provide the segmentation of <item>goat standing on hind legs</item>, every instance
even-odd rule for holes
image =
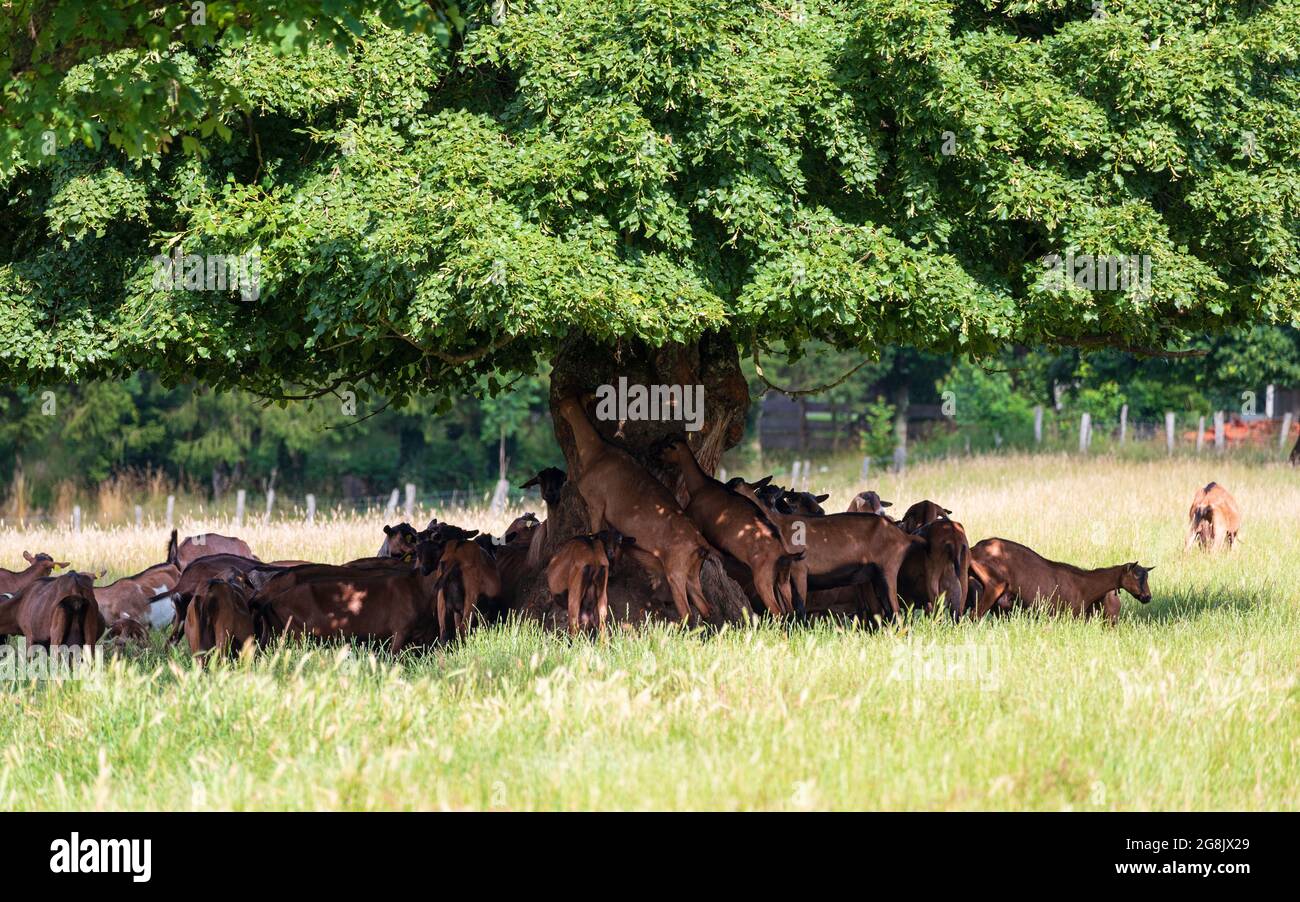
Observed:
[[[792,588],[791,563],[804,558],[804,552],[787,545],[780,530],[765,513],[759,504],[729,488],[703,471],[686,441],[680,438],[671,438],[664,443],[661,453],[662,460],[679,470],[690,499],[685,512],[711,544],[746,566],[751,573],[754,591],[770,614],[777,619],[797,614],[801,620],[806,616],[804,601]]]
[[[591,424],[578,400],[566,397],[557,408],[573,434],[579,474],[569,474],[587,509],[591,534],[610,526],[638,540],[633,548],[645,560],[651,558],[667,584],[680,622],[690,623],[692,606],[700,618],[707,621],[713,612],[704,594],[699,574],[705,559],[721,560],[685,514],[668,488],[623,450],[603,440]]]

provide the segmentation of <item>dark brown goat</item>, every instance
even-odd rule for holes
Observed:
[[[58,576],[44,577],[29,585],[19,594],[0,602],[0,636],[22,635],[29,646],[60,647],[95,645],[105,626],[95,599],[92,574],[70,571]]]
[[[858,586],[858,616],[865,621],[870,614],[868,593],[865,587],[868,583],[882,604],[881,615],[890,620],[898,614],[897,582],[899,570],[906,555],[913,546],[924,545],[924,540],[907,534],[876,514],[842,513],[819,516],[786,514],[779,511],[769,511],[769,517],[777,524],[790,547],[804,549],[805,558],[792,564],[791,575],[797,595],[806,599],[809,588],[816,590],[852,586]],[[743,482],[736,487],[743,494],[752,494],[753,490]]]
[[[61,569],[69,566],[69,562],[55,562],[50,555],[43,553],[31,554],[24,550],[23,555],[29,566],[22,571],[11,571],[0,567],[0,596],[17,595],[34,582],[50,575],[54,569]]]
[[[926,524],[915,532],[916,536],[925,540],[925,544],[909,549],[899,573],[899,595],[914,604],[921,605],[927,614],[932,611],[940,596],[944,596],[953,619],[958,621],[965,609],[968,595],[970,552],[968,540],[961,524],[943,517]]]
[[[243,540],[214,533],[206,533],[188,537],[177,545],[177,530],[172,530],[168,545],[166,561],[175,565],[183,572],[191,563],[202,558],[215,555],[236,555],[257,561],[259,560]]]
[[[562,490],[567,478],[565,471],[553,467],[547,467],[540,471],[532,478],[519,487],[524,489],[535,486],[539,487],[547,509],[547,517],[532,533],[525,564],[530,569],[537,569],[540,565],[542,556],[548,541],[548,523],[554,522],[558,512]]]
[[[574,483],[587,508],[591,533],[598,533],[609,525],[626,535],[635,535],[642,558],[652,557],[667,584],[680,620],[689,621],[692,606],[705,621],[712,613],[704,594],[700,579],[701,566],[706,559],[718,560],[717,556],[667,488],[627,453],[602,439],[593,427],[577,400],[568,398],[560,402],[559,413],[572,429],[580,472]]]
[[[255,640],[256,632],[245,586],[236,580],[226,579],[212,579],[195,596],[188,607],[185,622],[185,634],[193,655],[198,656],[216,650],[218,654],[228,653],[237,657],[243,648]]]
[[[903,517],[898,521],[898,525],[907,532],[915,534],[924,526],[935,521],[947,518],[952,512],[932,501],[926,500],[914,504],[908,508]]]
[[[417,549],[417,567],[379,566],[355,569],[337,568],[332,576],[319,575],[320,578],[287,580],[287,589],[279,574],[248,600],[260,643],[265,643],[278,634],[309,636],[320,638],[353,638],[375,642],[388,642],[394,654],[411,645],[430,644],[437,636],[434,595],[438,551],[433,543],[423,542]]]
[[[729,488],[703,471],[685,440],[676,438],[667,442],[661,452],[661,459],[678,470],[690,500],[684,511],[711,545],[745,565],[751,573],[754,590],[770,614],[778,618],[798,612],[799,617],[805,616],[804,597],[793,593],[791,585],[791,563],[804,557],[804,551],[788,547],[779,528],[757,502]]]
[[[583,624],[584,606],[593,609],[597,633],[604,637],[608,608],[607,586],[609,574],[620,558],[624,547],[634,545],[636,540],[611,529],[592,535],[574,537],[561,544],[548,564],[546,575],[547,583],[553,605],[567,601],[568,627],[570,634],[578,634]]]
[[[865,491],[857,494],[850,502],[845,512],[854,513],[869,513],[886,516],[884,508],[892,506],[892,502],[883,501],[878,493],[874,491]]]
[[[478,543],[453,538],[442,547],[436,567],[436,614],[440,640],[449,642],[453,636],[464,638],[472,628],[475,612],[490,622],[498,617],[502,591],[500,574],[492,557]]]
[[[383,558],[413,558],[416,546],[419,540],[419,535],[413,526],[406,522],[402,522],[395,526],[386,525],[382,528],[386,538],[375,556]]]
[[[1026,546],[1001,538],[990,538],[977,543],[971,550],[972,570],[979,582],[974,617],[981,617],[996,604],[1003,610],[1017,605],[1043,608],[1054,611],[1064,609],[1081,616],[1096,604],[1103,603],[1108,592],[1123,589],[1145,604],[1152,599],[1147,576],[1153,568],[1143,567],[1136,562],[1089,570],[1044,558]]]

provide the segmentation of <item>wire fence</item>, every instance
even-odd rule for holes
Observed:
[[[861,454],[859,476],[864,481],[883,470],[897,472],[921,462],[987,453],[1126,454],[1150,458],[1162,455],[1230,454],[1260,461],[1285,460],[1300,435],[1300,419],[1288,413],[1276,418],[1223,413],[1168,415],[1161,421],[1128,419],[1126,408],[1117,416],[1102,421],[1084,412],[1074,419],[1035,409],[1033,424],[999,430],[982,424],[949,424],[943,429],[932,429],[912,444],[900,444],[888,455]],[[468,508],[493,507],[502,511],[526,508],[540,511],[544,504],[537,489],[521,490],[511,483],[494,483],[455,489],[422,490],[410,482],[383,495],[341,497],[270,490],[255,495],[240,489],[215,502],[189,500],[181,509],[175,495],[157,496],[112,512],[91,512],[77,504],[64,511],[0,512],[0,529],[37,526],[78,530],[88,525],[144,528],[179,528],[181,521],[229,524],[236,528],[245,524],[293,521],[310,523],[348,516],[421,525],[433,517]],[[829,468],[822,454],[782,449],[773,454],[759,453],[766,470],[777,466],[779,475],[793,488],[809,490]],[[835,464],[843,467],[845,454],[836,454]]]

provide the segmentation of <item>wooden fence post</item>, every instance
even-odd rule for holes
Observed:
[[[416,490],[415,484],[410,483],[405,484],[405,514],[408,521],[413,518],[415,504]]]
[[[1293,414],[1289,411],[1284,414],[1282,422],[1281,432],[1279,440],[1279,447],[1285,451],[1290,436]]]
[[[1034,408],[1034,428],[1035,444],[1042,444],[1043,428],[1043,407],[1037,404]]]
[[[1090,440],[1091,420],[1090,413],[1085,412],[1081,416],[1079,434],[1079,451],[1085,454],[1088,450]]]
[[[1120,419],[1120,425],[1119,442],[1122,446],[1126,441],[1128,412],[1128,405],[1124,404],[1121,408]]]
[[[306,496],[306,518],[309,525],[314,524],[316,509],[316,496],[309,492]]]
[[[868,481],[870,466],[870,458],[868,454],[863,456],[860,474],[860,479],[864,482]]]
[[[790,481],[790,487],[792,491],[797,490],[801,466],[801,462],[797,459],[792,463]]]
[[[1173,453],[1175,440],[1175,414],[1172,412],[1165,412],[1165,419],[1167,451],[1168,455]]]
[[[811,461],[805,460],[803,464],[802,481],[803,479],[802,491],[809,491],[811,468],[812,470]]]
[[[235,526],[241,528],[245,510],[246,496],[246,490],[240,488],[237,492],[236,501]]]
[[[81,533],[81,507],[78,505],[74,505],[72,515],[72,528],[74,533]]]
[[[267,521],[269,522],[272,515],[275,497],[275,490],[272,488],[268,488],[266,498],[266,507],[265,516]]]
[[[1203,448],[1205,431],[1206,418],[1202,414],[1199,418],[1196,447],[1197,454],[1200,454]]]
[[[1272,419],[1274,415],[1275,393],[1275,386],[1271,384],[1266,385],[1265,400],[1265,415],[1268,419]]]
[[[143,516],[143,510],[142,506],[137,504],[134,508],[135,518],[135,528],[138,530],[142,528]]]
[[[399,490],[394,487],[385,510],[385,519],[391,521],[395,516],[399,500]]]
[[[1214,415],[1215,443],[1216,451],[1221,452],[1225,449],[1226,445],[1225,422],[1225,415],[1224,411],[1217,411]]]
[[[175,495],[169,495],[167,499],[166,512],[166,525],[168,529],[172,528],[174,524]]]

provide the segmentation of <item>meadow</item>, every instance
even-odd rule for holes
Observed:
[[[992,534],[1021,541],[1052,558],[1094,567],[1134,560],[1155,567],[1149,606],[1126,596],[1119,625],[1025,614],[958,624],[919,617],[873,633],[825,622],[789,630],[767,623],[705,635],[666,625],[620,630],[606,643],[570,639],[518,622],[480,631],[457,647],[392,656],[359,648],[291,644],[235,662],[202,667],[155,635],[153,649],[108,661],[86,680],[0,683],[0,809],[484,809],[1040,809],[1296,809],[1300,803],[1300,483],[1292,467],[1213,456],[1140,459],[1060,454],[989,456],[916,465],[903,475],[882,474],[871,483],[899,512],[915,499],[932,498],[951,508],[974,541]],[[24,549],[49,552],[81,569],[130,574],[162,559],[167,531],[157,528],[0,531],[0,565],[16,566]],[[248,523],[239,531],[261,557],[343,561],[376,551],[382,518],[349,516],[302,523]],[[1195,489],[1213,478],[1230,488],[1244,511],[1243,543],[1222,558],[1182,552],[1187,509]],[[848,462],[811,480],[838,511],[861,486]],[[497,532],[516,512],[434,511],[440,518]],[[195,521],[181,529],[229,531],[229,523]]]

